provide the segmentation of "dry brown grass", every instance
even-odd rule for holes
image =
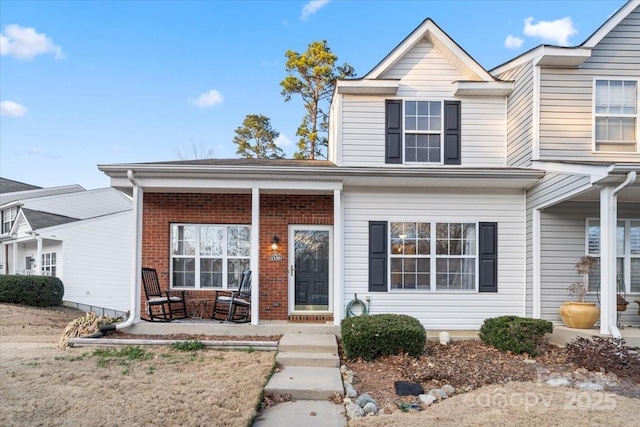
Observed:
[[[68,321],[83,314],[74,311],[23,307],[0,303],[0,331],[2,335],[0,349],[0,426],[42,425],[53,426],[91,426],[182,425],[246,426],[253,417],[265,382],[274,364],[274,352],[254,352],[202,350],[194,352],[183,352],[164,347],[144,348],[153,354],[151,359],[125,361],[120,358],[102,358],[94,355],[94,349],[83,348],[57,349],[54,344]]]

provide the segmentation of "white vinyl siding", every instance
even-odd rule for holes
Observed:
[[[454,96],[454,82],[460,80],[469,80],[447,61],[440,52],[423,39],[404,57],[397,62],[381,79],[400,79],[398,91],[395,96],[365,96],[341,95],[342,117],[336,117],[341,123],[341,164],[348,167],[359,166],[379,167],[385,165],[385,99],[422,100],[461,100],[461,165],[471,167],[505,167],[506,115],[506,98],[473,96],[458,98]],[[412,167],[418,165],[406,165]]]
[[[528,166],[532,159],[532,140],[533,136],[532,132],[533,120],[533,66],[531,61],[530,61],[498,76],[501,80],[510,81],[514,81],[514,90],[509,96],[507,102],[507,166]]]
[[[507,314],[520,315],[524,314],[524,198],[521,191],[511,190],[481,190],[421,189],[413,191],[401,188],[393,189],[369,189],[348,187],[344,193],[344,293],[348,298],[357,292],[359,299],[371,298],[371,313],[402,313],[418,318],[423,324],[431,329],[461,330],[478,329],[486,318]],[[405,290],[398,292],[368,293],[368,221],[465,223],[498,222],[498,293],[486,293],[451,291],[426,292]]]
[[[131,200],[114,188],[105,188],[101,189],[55,195],[33,199],[28,199],[24,201],[24,208],[80,219],[84,219],[91,218],[103,215],[125,211],[131,209]]]
[[[594,124],[593,109],[594,99],[593,80],[598,78],[634,80],[640,79],[640,33],[637,29],[640,25],[640,10],[636,9],[594,47],[591,56],[577,69],[541,68],[540,93],[540,148],[541,159],[571,160],[640,161],[640,153],[618,153],[594,152]]]
[[[541,317],[559,324],[563,324],[557,312],[562,303],[572,299],[568,293],[567,288],[570,284],[580,279],[575,270],[575,264],[579,258],[585,255],[586,218],[599,218],[599,202],[567,202],[548,208],[541,212]],[[618,203],[618,218],[626,218],[632,217],[640,211],[640,203]],[[625,324],[638,323],[638,310],[628,310],[621,316],[621,322]],[[584,300],[597,302],[596,293],[589,293]],[[627,294],[627,300],[632,301],[636,299],[638,294]]]

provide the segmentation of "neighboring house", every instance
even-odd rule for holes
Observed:
[[[6,193],[3,180],[3,192],[0,197],[3,222],[0,237],[2,263],[1,274],[49,275],[61,278],[65,286],[64,300],[78,304],[123,312],[130,308],[131,255],[133,238],[132,221],[132,202],[127,196],[112,188],[107,188],[87,191],[78,185],[60,187],[27,189]]]
[[[572,266],[585,249],[586,211],[576,207],[569,219],[575,222],[573,240],[556,240],[552,223],[561,213],[549,217],[549,230],[535,225],[536,202],[559,177],[576,174],[573,169],[554,171],[537,155],[558,143],[558,134],[582,125],[583,129],[571,137],[591,139],[593,117],[589,111],[591,86],[578,90],[580,120],[566,113],[566,123],[545,115],[544,102],[532,94],[534,80],[542,75],[540,62],[529,70],[516,58],[513,66],[526,68],[519,74],[506,64],[490,74],[433,22],[428,18],[363,78],[338,81],[330,110],[328,161],[220,159],[98,166],[111,178],[112,186],[133,196],[137,228],[135,271],[143,266],[157,269],[163,287],[187,291],[190,298],[213,298],[215,289],[236,288],[242,269],[253,270],[252,320],[328,321],[339,324],[354,296],[369,302],[370,313],[404,313],[418,318],[428,329],[477,329],[486,318],[507,314],[541,316],[557,321],[556,313],[570,283],[578,279]],[[635,152],[623,165],[611,166],[616,160],[609,155],[607,165],[572,166],[597,168],[608,175],[593,185],[618,185],[629,171],[640,168],[636,135]],[[622,16],[637,14],[638,0],[625,5],[595,36],[606,40],[606,33],[615,33]],[[629,232],[633,235],[638,214],[637,184],[618,193],[621,202],[629,198],[637,203],[628,206]],[[542,291],[533,284],[546,262],[552,264],[565,276],[549,277]],[[638,80],[638,57],[624,55],[630,80]],[[554,102],[565,102],[564,112],[574,105],[572,83],[562,83],[568,89],[566,102],[558,92]],[[559,197],[562,191],[575,196],[568,183],[550,190]],[[572,57],[572,50],[544,46],[541,51],[561,51]],[[146,309],[138,278],[136,285],[143,314]],[[583,250],[570,253],[563,244],[580,246]],[[546,311],[533,311],[544,298]],[[638,41],[625,43],[636,53]],[[565,155],[575,152],[574,140]],[[639,318],[629,316],[629,321],[639,323]],[[595,219],[601,219],[596,205]],[[561,258],[553,250],[564,251]]]
[[[599,257],[599,269],[590,276],[590,300],[601,300],[601,333],[610,333],[610,327],[616,325],[616,292],[627,296],[628,302],[640,298],[640,179],[636,176],[640,169],[640,128],[638,110],[640,106],[640,2],[636,0],[627,3],[579,47],[540,46],[492,70],[492,74],[500,79],[515,80],[515,89],[508,99],[507,138],[507,164],[515,166],[530,167],[546,171],[544,180],[527,191],[527,246],[526,315],[559,321],[558,308],[567,298],[566,285],[576,280],[573,266],[578,258],[585,255]],[[637,309],[623,313],[622,323],[638,323]]]

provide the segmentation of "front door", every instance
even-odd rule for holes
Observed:
[[[290,226],[289,235],[289,312],[326,312],[330,310],[331,300],[330,284],[331,280],[331,226],[297,226]]]

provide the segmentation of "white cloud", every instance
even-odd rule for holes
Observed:
[[[38,33],[34,28],[28,27],[22,27],[15,24],[5,26],[4,34],[0,34],[0,55],[5,56],[12,56],[19,59],[31,59],[38,55],[50,53],[57,59],[61,59],[65,57],[60,46],[55,45],[51,39],[42,33]]]
[[[304,6],[300,18],[301,21],[307,21],[311,15],[315,14],[316,12],[324,6],[329,3],[329,0],[311,0]]]
[[[22,105],[18,103],[13,101],[8,100],[0,102],[0,115],[4,116],[21,117],[27,113],[27,108]]]
[[[505,40],[504,44],[506,48],[513,49],[517,49],[521,47],[524,41],[525,40],[519,37],[513,36],[510,33]]]
[[[276,138],[275,143],[280,147],[284,147],[292,145],[292,141],[285,135],[284,134],[280,134],[278,138]]]
[[[43,149],[39,147],[32,147],[27,150],[27,155],[30,156],[35,156],[40,157],[51,158],[56,159],[60,157],[59,155],[47,150]]]
[[[193,100],[194,99],[189,99],[189,104],[196,106],[200,108],[206,108],[211,107],[215,105],[223,103],[223,97],[221,93],[214,89],[212,89],[209,91],[201,94],[197,99]]]
[[[565,46],[569,44],[568,38],[578,33],[578,31],[574,28],[572,20],[570,17],[559,19],[552,21],[540,21],[534,25],[534,17],[529,17],[524,20],[524,34],[531,37],[536,37],[540,38],[544,41],[550,41],[556,44]]]

